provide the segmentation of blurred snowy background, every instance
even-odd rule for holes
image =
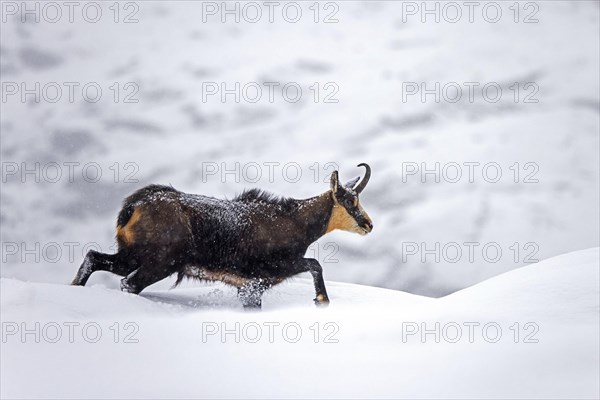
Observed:
[[[80,2],[69,22],[69,10],[61,5],[62,18],[39,2],[2,2],[0,57],[2,99],[0,116],[2,176],[1,205],[2,276],[41,282],[70,282],[89,244],[113,252],[115,221],[123,196],[148,183],[172,184],[180,190],[230,198],[245,188],[258,186],[282,195],[304,198],[328,190],[327,178],[336,164],[344,181],[364,172],[355,165],[365,161],[373,167],[373,178],[360,200],[375,222],[373,233],[363,238],[339,231],[326,236],[308,253],[322,260],[326,279],[378,286],[439,297],[527,263],[570,251],[599,246],[599,2],[582,1],[499,2],[501,15],[482,1],[469,19],[469,9],[458,2],[462,16],[442,3],[428,2],[429,10],[438,7],[440,18],[423,13],[422,2],[308,2],[282,3],[274,9],[271,23],[267,6],[256,23],[256,9],[237,2],[239,23],[235,14],[223,14],[223,2],[102,2],[97,23],[95,6]],[[98,272],[89,283],[118,288],[118,277]],[[221,101],[221,83],[234,90],[239,81],[239,101],[230,93]],[[435,89],[438,83],[440,97],[410,93],[416,88]],[[421,167],[431,169],[440,164],[439,182]],[[254,103],[256,85],[262,87],[262,98]],[[457,164],[462,167],[462,177],[453,183]],[[274,99],[269,99],[267,82],[274,86]],[[455,101],[457,85],[463,89],[462,99]],[[295,101],[297,87],[302,87],[302,95]],[[468,165],[475,166],[471,183]],[[260,166],[261,178],[256,180],[256,165]],[[298,7],[303,14],[293,24]],[[473,99],[465,82],[474,87]],[[34,13],[24,14],[23,3]],[[497,86],[503,92],[495,101]],[[287,98],[281,90],[288,83]],[[236,2],[225,6],[235,11]]]

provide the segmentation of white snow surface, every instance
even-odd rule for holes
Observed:
[[[2,278],[1,284],[2,342],[1,394],[3,398],[312,398],[599,398],[599,248],[592,248],[559,256],[511,271],[444,297],[436,299],[391,290],[343,283],[327,282],[332,304],[327,308],[317,308],[311,303],[314,293],[311,280],[299,279],[279,285],[264,296],[263,312],[243,312],[232,289],[220,284],[181,288],[169,291],[151,290],[138,297],[101,286],[79,287]],[[432,331],[439,322],[440,340],[437,344],[435,335],[407,335],[409,328],[423,325]],[[34,335],[7,334],[16,326],[34,331],[35,322],[40,322],[39,344]],[[93,322],[103,333],[94,344],[95,329],[89,329],[84,339],[82,327]],[[76,323],[71,344],[64,323]],[[52,344],[57,332],[53,323],[63,327],[62,336]],[[125,335],[131,332],[138,343],[126,343]],[[119,322],[117,343],[110,327]],[[232,331],[223,338],[219,335],[223,326]],[[473,323],[473,341],[469,340],[468,324]],[[219,333],[207,336],[209,327],[217,327]],[[253,344],[258,326],[263,335]],[[456,326],[461,327],[462,336],[456,341]],[[235,337],[236,323],[240,323],[238,343]],[[298,327],[302,332],[297,342],[293,343]],[[269,337],[269,323],[273,328],[272,341]],[[496,326],[502,330],[497,339]],[[315,343],[315,330],[320,333]]]

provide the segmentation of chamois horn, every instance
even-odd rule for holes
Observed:
[[[366,172],[364,177],[357,185],[353,190],[357,193],[361,193],[364,189],[368,183],[371,175],[371,169],[369,165],[365,163],[363,163],[356,165],[359,167],[363,166],[366,168]]]

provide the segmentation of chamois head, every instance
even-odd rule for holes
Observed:
[[[333,209],[327,232],[337,229],[344,230],[364,235],[372,231],[373,225],[372,221],[367,213],[362,207],[359,202],[359,195],[365,188],[370,178],[371,172],[371,168],[366,163],[362,163],[357,166],[363,166],[367,169],[364,178],[358,183],[360,176],[344,184],[343,186],[339,184],[338,175],[338,171],[332,172],[330,183],[331,193],[334,203]]]

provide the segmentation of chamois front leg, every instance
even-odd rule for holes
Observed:
[[[294,262],[293,265],[294,269],[297,273],[306,272],[310,272],[313,277],[316,296],[314,301],[317,306],[326,306],[330,303],[326,290],[324,281],[322,268],[318,260],[311,258],[304,258]]]
[[[319,262],[315,259],[306,259],[311,262],[309,262],[309,271],[313,277],[316,296],[314,300],[315,304],[319,306],[327,306],[330,302],[327,293],[324,281],[322,268]]]

